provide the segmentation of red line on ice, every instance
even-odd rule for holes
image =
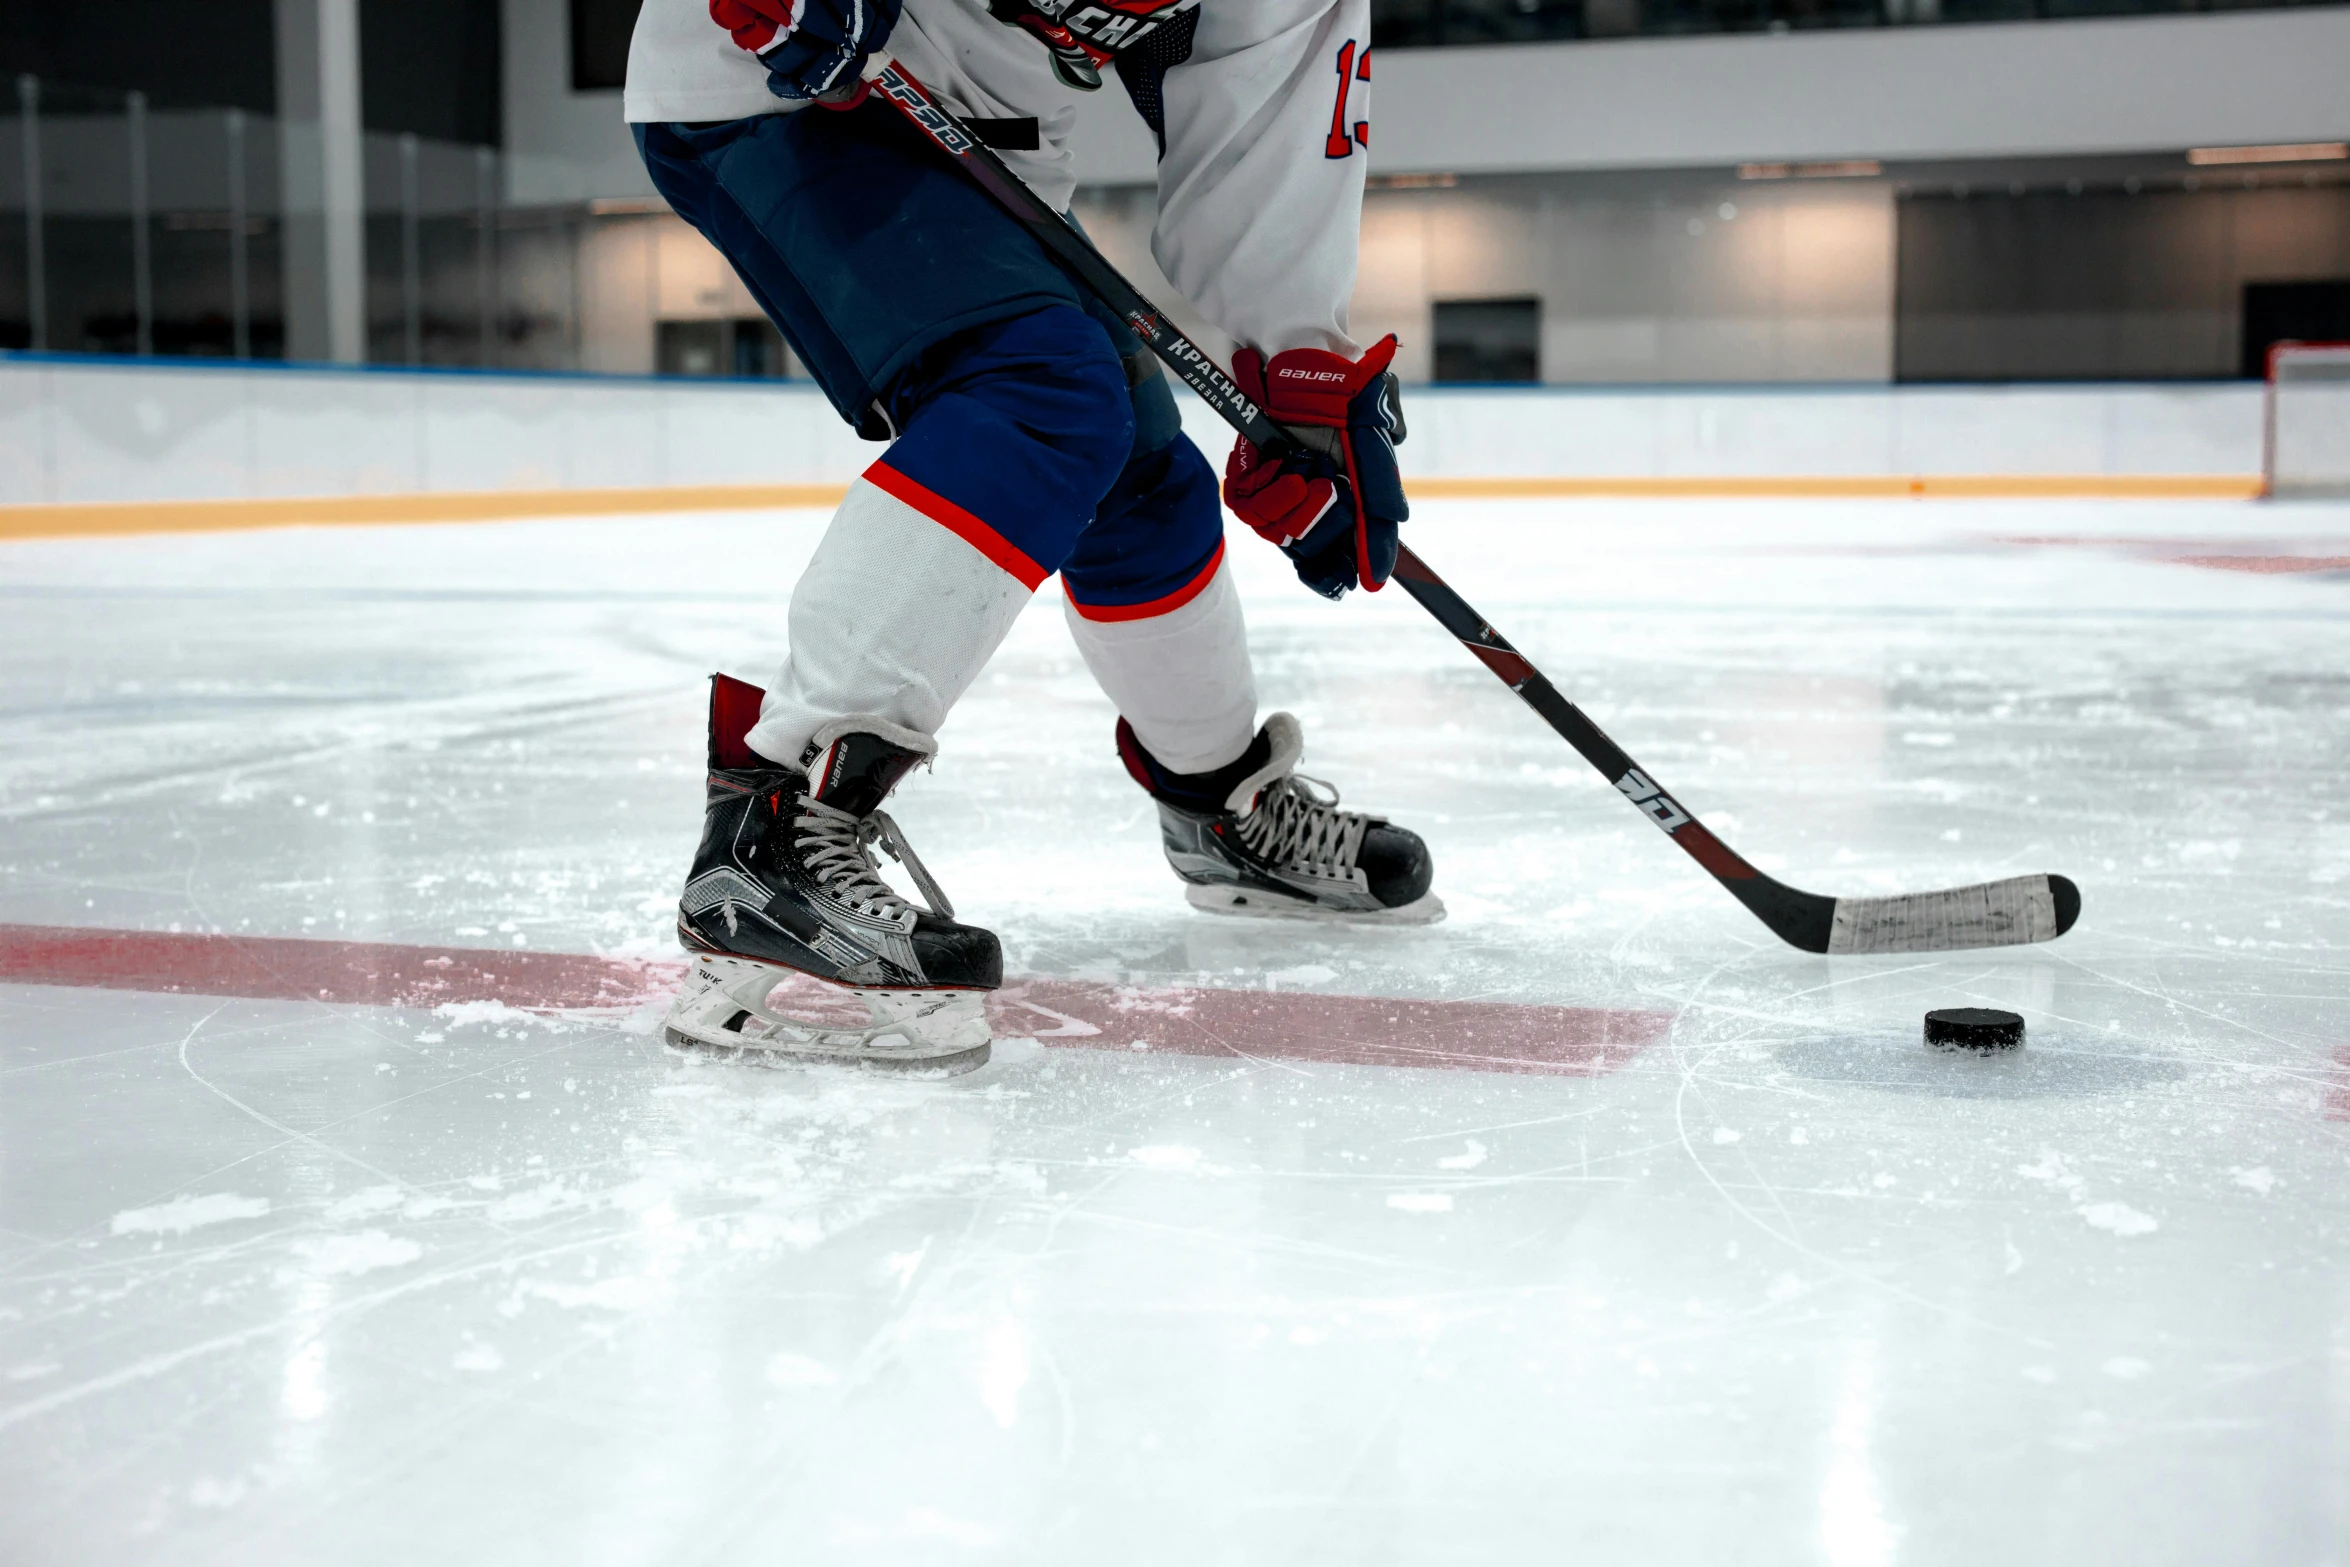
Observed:
[[[1035,1037],[1052,1046],[1547,1075],[1597,1075],[1612,1070],[1666,1033],[1673,1015],[1664,1011],[1524,1005],[1494,1002],[1384,999],[1314,993],[1134,986],[1085,981],[1014,978],[988,1001],[998,1035]],[[666,993],[682,971],[682,962],[539,952],[251,936],[0,925],[0,982],[399,1007],[495,1000],[526,1009],[625,1008]]]

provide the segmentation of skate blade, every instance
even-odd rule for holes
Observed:
[[[855,989],[832,984],[790,969],[747,960],[701,955],[664,1023],[664,1039],[671,1047],[742,1063],[772,1066],[832,1064],[879,1072],[945,1076],[973,1071],[990,1060],[991,1045],[982,992],[965,990]]]
[[[1194,883],[1186,885],[1186,899],[1195,909],[1216,915],[1308,921],[1313,923],[1376,926],[1418,926],[1436,923],[1447,913],[1439,897],[1431,891],[1409,904],[1376,910],[1336,910],[1301,897],[1292,897],[1259,889]]]

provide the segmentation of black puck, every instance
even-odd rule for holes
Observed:
[[[1930,1046],[1938,1049],[1989,1054],[2021,1048],[2026,1027],[2020,1015],[2000,1010],[1964,1007],[1931,1010],[1924,1017],[1924,1040]]]

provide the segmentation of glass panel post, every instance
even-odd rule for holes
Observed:
[[[22,74],[16,79],[22,122],[22,156],[27,244],[27,284],[30,348],[37,351],[48,347],[45,263],[43,168],[39,131],[39,81],[34,75]]]
[[[402,301],[405,360],[411,367],[421,363],[421,299],[418,162],[419,138],[413,133],[402,133],[399,142],[400,169]]]
[[[154,353],[154,309],[147,152],[147,97],[142,91],[132,90],[126,95],[126,127],[129,149],[130,200],[136,328],[135,352],[142,357]]]
[[[233,108],[226,111],[225,122],[228,156],[229,243],[233,353],[238,360],[251,359],[250,307],[246,173],[245,111]]]
[[[496,233],[497,209],[495,152],[486,146],[475,148],[477,187],[477,236],[476,257],[478,314],[478,364],[485,369],[495,364],[496,297],[497,274]]]

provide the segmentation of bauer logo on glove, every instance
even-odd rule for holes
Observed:
[[[1268,455],[1244,437],[1237,440],[1227,466],[1223,495],[1233,512],[1290,556],[1301,582],[1333,600],[1358,585],[1374,591],[1388,580],[1397,555],[1399,525],[1409,517],[1393,450],[1405,435],[1396,378],[1389,369],[1398,341],[1390,334],[1356,360],[1318,349],[1291,349],[1266,359],[1255,349],[1241,349],[1235,357],[1234,380],[1295,438],[1288,449]]]

